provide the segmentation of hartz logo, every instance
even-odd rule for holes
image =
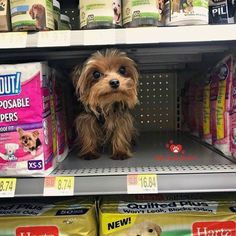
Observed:
[[[55,226],[29,226],[25,227],[18,227],[16,230],[16,236],[59,236],[59,231],[57,227]]]
[[[192,229],[192,235],[195,236],[236,236],[236,223],[233,221],[221,221],[223,222],[218,221],[216,222],[197,222],[193,224]]]
[[[12,95],[19,94],[21,91],[21,85],[20,81],[21,73],[19,72],[17,72],[14,74],[0,75],[0,96],[3,95]]]

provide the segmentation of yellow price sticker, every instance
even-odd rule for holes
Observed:
[[[132,194],[139,193],[157,193],[158,191],[158,186],[157,175],[155,174],[131,174],[127,176],[127,192]]]
[[[49,176],[51,177],[45,177],[44,184],[44,196],[70,196],[74,195],[74,191],[75,179],[74,177],[58,176],[53,177]]]
[[[14,197],[16,188],[16,178],[0,178],[0,198],[3,197],[1,198],[10,197]]]

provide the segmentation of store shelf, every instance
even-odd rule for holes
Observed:
[[[32,33],[23,33],[21,32],[17,33],[13,32],[7,33],[0,33],[1,44],[0,49],[29,48],[53,47],[84,46],[121,45],[129,44],[127,45],[138,44],[162,44],[185,43],[212,42],[236,40],[236,34],[232,33],[236,31],[236,24],[231,25],[214,25],[192,26],[166,27],[151,27],[139,28],[117,29],[107,29],[91,30],[59,31],[44,32]]]
[[[234,160],[230,160],[215,152],[187,136],[170,132],[169,133],[145,132],[140,135],[139,140],[135,148],[134,156],[128,160],[118,161],[111,160],[108,155],[102,155],[99,159],[87,161],[79,159],[74,153],[70,154],[67,158],[51,175],[54,176],[75,176],[75,195],[92,195],[115,194],[127,194],[127,181],[126,179],[128,174],[157,174],[158,178],[158,192],[162,193],[191,192],[236,191],[236,164],[234,164]],[[17,178],[16,196],[43,196],[44,178]],[[185,153],[177,154],[172,153],[165,145],[172,141],[176,144],[181,144]]]

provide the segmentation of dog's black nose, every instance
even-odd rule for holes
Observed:
[[[111,79],[113,80],[109,80],[111,81],[109,82],[111,87],[115,89],[119,87],[120,83],[119,80],[115,79]]]

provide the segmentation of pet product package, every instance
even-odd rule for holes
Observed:
[[[0,32],[3,31],[10,31],[11,27],[10,29],[10,12],[9,14],[10,5],[8,0],[0,0]]]
[[[235,13],[235,5],[233,0],[210,0],[209,3],[209,23],[212,24],[222,24],[235,23],[234,15]]]
[[[67,15],[61,14],[60,17],[60,21],[59,30],[71,30],[71,28],[72,28],[70,23],[70,19]]]
[[[60,162],[64,160],[68,154],[68,146],[66,132],[66,123],[65,104],[63,101],[63,90],[61,85],[59,82],[59,78],[58,74],[56,70],[52,70],[52,88],[53,86],[52,92],[53,90],[52,96],[53,102],[52,100],[53,111],[54,111],[56,126],[55,124],[56,140],[56,151],[57,161]]]
[[[204,24],[208,24],[208,0],[165,0],[164,15],[165,20],[165,24],[168,26],[177,25],[193,25]]]
[[[211,126],[211,109],[210,94],[211,80],[211,76],[210,73],[207,77],[207,79],[203,88],[203,141],[204,141],[209,144],[212,144]]]
[[[101,203],[99,212],[100,218],[100,236],[135,236],[139,235],[172,236],[183,236],[228,235],[236,235],[236,203],[234,199],[216,199],[211,196],[192,196],[190,195],[183,198],[171,195],[159,195],[159,199],[145,200],[135,199],[135,196],[127,198],[122,197],[122,201],[117,198],[106,198]]]
[[[37,0],[39,1],[31,0],[10,0],[11,11],[11,15],[12,27],[13,31],[24,31],[53,30],[54,28],[54,22],[53,5],[52,0]]]
[[[216,140],[214,144],[214,146],[226,155],[231,155],[230,146],[230,122],[231,100],[233,73],[235,66],[235,62],[233,56],[232,57],[231,55],[226,57],[218,63],[215,69],[215,75],[217,78],[219,86],[217,99],[216,104]]]
[[[96,222],[95,207],[93,201],[86,201],[78,199],[65,200],[61,201],[56,200],[43,200],[37,199],[37,201],[20,201],[14,200],[9,203],[9,201],[4,204],[0,203],[0,236],[38,236],[86,236],[84,235],[93,236],[97,236],[97,227]]]
[[[61,19],[60,21],[61,16],[60,11],[60,4],[57,0],[53,0],[53,9],[54,25],[54,29],[57,30],[60,28],[60,23]]]
[[[233,74],[232,86],[231,97],[231,103],[230,118],[231,116],[230,123],[230,149],[233,156],[236,157],[236,67],[234,67]]]
[[[27,176],[46,175],[50,173],[55,166],[55,159],[53,154],[52,133],[52,121],[50,105],[49,70],[46,63],[25,63],[27,64],[4,65],[0,65],[0,175],[4,176],[11,175],[22,175]]]
[[[80,27],[81,29],[102,28],[108,28],[121,27],[122,25],[122,15],[121,0],[114,0],[110,1],[104,0],[80,0],[79,6],[80,12]]]
[[[214,73],[216,72],[211,72],[213,73],[211,77],[210,86],[210,120],[210,127],[211,125],[210,131],[211,129],[212,144],[214,145],[215,142],[217,138],[217,132],[216,115],[216,107],[218,94],[219,88],[219,83],[218,76]]]
[[[138,1],[132,0],[124,0],[123,3],[123,23],[124,27],[130,27],[151,26],[157,26],[162,25],[162,16],[163,4],[163,0],[142,0]]]

